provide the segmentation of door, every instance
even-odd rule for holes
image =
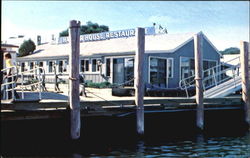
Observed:
[[[124,58],[116,58],[114,59],[113,60],[113,83],[117,83],[120,84],[124,82]]]
[[[159,58],[155,57],[151,57],[150,60],[150,83],[155,86],[163,88],[166,88],[167,86],[167,59]]]

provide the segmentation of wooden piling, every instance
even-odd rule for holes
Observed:
[[[0,49],[0,62],[1,60],[0,65],[0,70],[4,69],[3,68],[3,66],[4,60],[3,62],[4,58],[3,55],[4,57],[4,53],[2,49]],[[3,83],[3,72],[1,71],[0,74],[0,80],[2,86]],[[2,99],[2,94],[0,98],[1,98],[0,100],[0,104]],[[1,105],[2,105],[3,104],[1,104]]]
[[[249,53],[249,43],[244,41],[241,41],[240,44],[240,55],[241,65],[242,83],[242,97],[243,103],[245,114],[245,120],[248,125],[250,125],[250,96],[249,87],[250,89],[249,82],[249,67],[248,63]]]
[[[134,72],[135,80],[134,84],[135,90],[135,105],[137,106],[137,110],[136,114],[137,118],[137,132],[139,135],[143,135],[144,133],[144,103],[143,99],[144,95],[144,88],[143,69],[145,46],[145,29],[143,28],[137,28],[136,31],[136,48],[135,53]]]
[[[194,35],[194,47],[195,65],[195,76],[196,94],[196,101],[197,107],[196,120],[196,124],[199,129],[203,130],[204,126],[204,113],[203,96],[203,90],[202,77],[203,77],[202,73],[203,67],[202,54],[202,35],[201,33]]]
[[[70,25],[69,29],[70,39],[71,52],[69,55],[69,63],[70,67],[69,78],[69,101],[71,112],[71,137],[72,139],[76,139],[80,138],[80,129],[81,125],[80,116],[80,107],[79,88],[79,62],[80,42],[80,22],[78,22],[74,20],[72,20],[71,22],[70,20]]]

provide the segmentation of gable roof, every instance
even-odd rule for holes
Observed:
[[[105,55],[112,54],[122,55],[127,53],[134,54],[135,50],[135,37],[129,37],[127,38],[119,38],[100,41],[84,42],[80,43],[80,56]],[[145,35],[145,53],[172,53],[184,45],[188,42],[192,40],[195,33],[186,33],[182,34],[167,34]],[[68,56],[71,50],[69,43],[65,44],[51,44],[47,44],[39,45],[34,53],[28,56],[20,57],[21,59],[28,58],[42,58],[59,57],[63,57]]]

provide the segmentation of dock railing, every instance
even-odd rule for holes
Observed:
[[[234,82],[234,86],[236,86],[236,77],[239,77],[241,73],[240,66],[240,57],[236,57],[228,61],[203,71],[203,91],[205,95],[206,91],[206,90],[211,89],[209,88],[215,87],[229,80],[233,80]],[[195,87],[195,75],[182,79],[179,83],[179,87],[183,90],[185,90],[187,97],[190,97],[188,93],[188,89],[191,88]],[[234,63],[234,65],[233,65],[229,63]]]
[[[20,84],[21,92],[21,98],[24,99],[24,90],[28,88],[26,87],[29,87],[34,90],[34,89],[38,89],[39,98],[41,101],[42,97],[41,93],[42,89],[43,77],[42,75],[44,75],[44,69],[41,67],[37,67],[36,65],[34,69],[29,69],[31,70],[24,71],[20,73],[21,80],[20,82],[21,86]],[[24,79],[24,76],[29,76],[27,80]]]
[[[2,100],[6,100],[10,99],[14,100],[16,99],[14,93],[15,88],[18,75],[18,70],[16,66],[11,66],[13,67],[6,68],[1,70],[2,73],[5,74],[3,79],[3,83],[1,85],[1,98]],[[7,72],[10,71],[12,72],[11,75],[7,75]],[[11,94],[9,97],[9,93],[11,90]]]

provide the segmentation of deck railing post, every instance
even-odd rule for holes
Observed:
[[[135,64],[134,68],[135,82],[135,102],[137,109],[136,115],[137,117],[137,132],[139,135],[143,135],[144,133],[144,99],[143,101],[144,94],[144,90],[143,67],[144,58],[145,46],[145,29],[143,28],[137,28],[136,31],[136,37]]]
[[[11,89],[12,87],[11,91],[12,95],[12,100],[15,100],[14,91],[14,73],[12,73],[11,78]],[[13,67],[12,71],[14,69]]]
[[[196,34],[194,37],[194,47],[195,65],[195,69],[196,93],[196,101],[197,107],[196,120],[196,124],[199,129],[203,130],[204,126],[204,113],[203,96],[203,85],[202,80],[203,76],[202,75],[203,64],[202,57],[202,34]]]
[[[240,55],[241,65],[242,83],[242,98],[244,106],[245,116],[245,120],[248,125],[250,125],[250,94],[249,89],[250,91],[249,80],[249,68],[248,64],[249,56],[249,43],[244,41],[241,41],[240,44]]]
[[[24,79],[23,78],[23,73],[21,73],[21,83],[22,95],[22,99],[24,99],[24,92],[23,85],[24,87],[23,83]]]
[[[69,28],[71,52],[69,55],[69,64],[70,68],[69,79],[69,100],[71,112],[71,138],[74,139],[79,139],[80,137],[80,129],[81,125],[80,116],[80,107],[79,88],[79,62],[80,42],[80,22],[75,20],[71,20]]]
[[[41,92],[41,83],[42,85],[41,81],[41,77],[40,68],[38,67],[36,71],[38,71],[38,82],[39,80],[38,84],[39,82],[38,88],[39,86],[39,99],[41,100],[42,99]]]
[[[214,80],[215,82],[215,86],[217,86],[217,82],[214,69],[212,69],[213,73]]]

